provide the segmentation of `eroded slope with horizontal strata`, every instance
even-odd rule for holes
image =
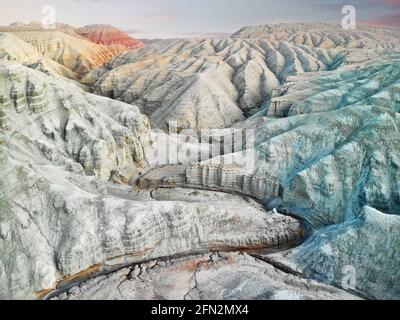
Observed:
[[[33,22],[29,24],[16,23],[9,26],[0,26],[0,32],[11,34],[19,38],[24,42],[33,46],[39,54],[43,55],[63,66],[71,72],[76,74],[75,79],[80,79],[80,77],[93,69],[101,66],[115,56],[129,49],[121,44],[106,45],[98,44],[87,39],[78,33],[76,28],[67,24],[57,23],[54,27],[44,28],[40,22]]]
[[[399,298],[398,252],[399,172],[398,53],[385,53],[385,47],[347,49],[345,44],[334,49],[313,48],[284,41],[249,39],[158,41],[134,53],[123,53],[105,66],[90,73],[85,79],[98,93],[129,102],[140,102],[140,109],[149,114],[154,126],[162,128],[171,120],[177,120],[179,129],[214,127],[205,141],[196,143],[197,132],[191,132],[189,137],[150,129],[148,120],[136,106],[87,93],[78,86],[34,64],[24,54],[33,48],[25,45],[22,54],[4,46],[0,69],[0,298],[31,298],[66,293],[59,298],[151,298],[159,288],[165,298],[337,298],[353,298],[348,294],[329,285],[343,286],[343,270],[356,269],[356,280],[350,290],[369,298]],[[164,149],[157,149],[157,140],[185,153],[173,165],[155,159]],[[169,279],[158,279],[156,273],[167,274],[171,270],[186,286],[165,292]],[[237,142],[228,139],[248,129],[254,129],[254,140],[246,135],[247,148],[237,149]],[[214,157],[211,142],[232,141],[223,155]],[[209,252],[246,251],[257,258],[235,253],[209,256]],[[300,245],[284,253],[275,252],[295,245]],[[224,284],[215,290],[216,278]],[[151,270],[139,277],[146,265]],[[272,211],[265,210],[255,198]],[[302,245],[303,236],[310,236]],[[193,256],[206,253],[204,258]]]
[[[298,220],[282,215],[275,211],[268,212],[254,200],[212,192],[189,192],[177,189],[171,193],[135,191],[128,183],[131,178],[139,174],[151,162],[151,155],[147,151],[152,138],[147,119],[135,106],[86,93],[76,85],[21,65],[15,61],[1,61],[0,66],[0,120],[1,146],[0,267],[0,297],[5,299],[18,298],[41,298],[52,290],[70,285],[90,275],[149,260],[217,251],[266,249],[298,244],[303,238],[303,228]]]
[[[182,186],[238,192],[261,199],[269,207],[301,217],[322,234],[331,227],[336,233],[332,245],[338,248],[331,260],[325,260],[321,267],[307,267],[316,256],[326,257],[322,247],[327,243],[314,239],[292,259],[299,261],[307,276],[319,279],[324,278],[324,268],[335,268],[334,282],[341,283],[340,270],[346,266],[345,260],[351,265],[350,251],[356,256],[354,265],[365,278],[357,283],[357,290],[370,297],[397,297],[398,293],[392,285],[400,281],[398,272],[389,272],[398,259],[398,216],[400,203],[399,186],[399,120],[398,103],[400,98],[398,89],[399,79],[398,67],[399,55],[394,53],[382,57],[362,66],[347,67],[340,71],[334,71],[296,77],[283,88],[286,92],[281,97],[271,99],[258,114],[230,129],[212,131],[214,136],[227,137],[233,133],[254,128],[254,149],[230,153],[209,160],[175,169],[169,175],[167,168],[155,170],[142,177],[137,183],[146,186]],[[377,267],[377,261],[383,261],[375,252],[384,246],[391,256]],[[343,234],[347,229],[342,226],[351,225],[351,241],[341,243],[339,239],[350,237]],[[370,236],[368,241],[360,240],[369,230],[378,230],[379,237]],[[378,214],[366,213],[365,205],[380,210]],[[238,164],[234,157],[254,160]],[[379,281],[375,282],[376,269],[382,270]],[[315,255],[307,255],[308,248],[315,246]],[[384,294],[387,285],[392,289]],[[355,244],[363,242],[362,248]],[[252,158],[247,155],[254,151]],[[369,259],[370,254],[377,258]]]
[[[74,32],[89,40],[93,42],[101,45],[112,46],[118,46],[120,45],[125,47],[131,49],[139,48],[145,45],[140,41],[131,37],[127,34],[120,30],[112,26],[108,25],[96,24],[98,25],[90,25],[80,28],[74,29]]]
[[[363,25],[359,25],[354,29],[345,29],[340,25],[332,23],[280,23],[276,24],[272,24],[244,27],[234,34],[232,38],[260,39],[276,41],[281,40],[296,44],[301,44],[309,47],[332,48],[343,47],[351,49],[378,49],[392,50],[399,47],[400,42],[399,38],[400,32],[399,28],[386,28]]]
[[[90,73],[83,81],[91,85],[94,92],[139,105],[157,127],[166,127],[169,121],[178,121],[178,127],[198,129],[207,128],[223,128],[241,120],[253,109],[260,107],[265,100],[275,95],[275,91],[288,76],[313,71],[328,70],[340,62],[344,54],[339,49],[329,50],[313,49],[284,42],[269,42],[261,40],[206,39],[190,40],[167,40],[157,42],[142,49],[120,55],[104,67]]]

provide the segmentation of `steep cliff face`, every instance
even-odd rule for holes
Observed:
[[[93,42],[101,45],[112,46],[118,46],[120,45],[130,49],[134,49],[139,48],[145,46],[142,42],[129,36],[129,35],[122,31],[112,26],[108,25],[97,24],[95,25],[89,25],[82,28],[78,28],[73,30],[78,34],[87,39]]]
[[[87,94],[74,84],[48,76],[43,73],[23,66],[15,62],[2,62],[0,71],[2,120],[1,127],[2,159],[2,196],[5,200],[2,206],[0,227],[1,241],[0,294],[2,298],[32,297],[34,291],[40,291],[60,278],[57,268],[64,264],[63,271],[89,267],[93,259],[84,253],[85,257],[72,256],[73,248],[81,244],[88,249],[94,245],[91,239],[95,226],[91,225],[95,216],[89,218],[90,212],[95,213],[97,208],[73,207],[82,201],[90,206],[90,199],[78,185],[86,185],[101,193],[101,187],[97,179],[107,180],[116,176],[126,180],[144,164],[143,151],[140,139],[148,130],[147,118],[132,106]],[[69,196],[73,220],[65,221],[64,203]],[[66,239],[61,235],[69,229],[74,231],[69,236],[78,241],[74,244],[62,243]],[[52,215],[60,204],[61,220]],[[58,246],[67,248],[64,259]],[[82,229],[74,227],[82,217]],[[94,178],[85,180],[86,175]]]
[[[5,133],[11,140],[14,134],[20,134],[25,136],[26,141],[38,147],[46,157],[62,162],[69,162],[68,158],[72,158],[81,165],[87,174],[108,177],[112,169],[119,169],[123,171],[132,171],[136,163],[143,161],[138,138],[148,127],[147,118],[139,113],[138,108],[130,107],[124,104],[88,94],[74,84],[59,80],[22,66],[14,62],[1,64],[1,94],[5,102],[2,106],[9,123],[9,128]]]

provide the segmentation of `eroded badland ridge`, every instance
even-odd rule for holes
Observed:
[[[172,39],[142,43],[109,26],[99,25],[77,28],[60,23],[55,30],[44,30],[34,24],[26,25],[16,24],[0,29],[0,298],[116,299],[319,299],[400,298],[400,184],[400,67],[400,30],[366,27],[347,31],[336,25],[303,23],[245,27],[227,39]],[[355,270],[354,287],[341,289],[349,270]],[[175,132],[168,131],[172,122]]]

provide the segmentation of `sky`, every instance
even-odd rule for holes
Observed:
[[[341,23],[342,17],[341,8],[345,5],[353,5],[356,9],[358,23],[388,26],[400,26],[400,0],[230,0],[34,0],[0,0],[0,25],[7,25],[16,21],[26,22],[43,20],[42,7],[46,5],[52,5],[56,10],[56,20],[76,26],[99,23],[113,25],[127,32],[137,38],[205,37],[221,37],[235,32],[243,26],[284,22],[314,22],[319,21]]]

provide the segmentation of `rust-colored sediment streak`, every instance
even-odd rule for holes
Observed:
[[[102,269],[103,265],[101,264],[96,264],[75,274],[64,276],[62,280],[58,281],[55,287],[55,288],[46,288],[34,293],[34,294],[38,299],[42,299],[44,298],[62,283],[64,284],[73,282],[75,281],[84,279],[99,272]]]
[[[47,295],[53,291],[53,289],[43,289],[35,293],[34,294],[37,299],[42,299],[46,297]]]
[[[97,264],[90,267],[75,274],[71,275],[65,276],[61,282],[72,282],[89,276],[100,271],[102,267],[102,264]]]
[[[283,245],[284,246],[297,245],[300,239],[301,231],[298,238],[291,241],[279,244],[275,244],[257,243],[245,245],[229,246],[222,244],[212,244],[203,247],[201,251],[208,252],[258,252],[262,250],[273,248],[278,248]],[[63,277],[63,279],[59,281],[55,287],[56,289],[60,285],[64,285],[84,280],[99,273],[103,269],[104,265],[102,264],[96,264],[75,274],[70,275]],[[108,263],[113,262],[114,265],[123,264],[127,258],[141,257],[144,259],[146,255],[154,249],[152,248],[147,248],[139,252],[135,252],[123,255],[107,258]],[[199,257],[185,263],[178,267],[179,270],[192,271],[198,267],[207,268],[209,261],[203,257]],[[43,289],[35,293],[35,296],[39,299],[43,299],[55,289]],[[189,256],[194,253],[187,252],[185,255],[184,253],[176,255],[176,257],[182,257]],[[152,259],[157,261],[157,258]]]
[[[81,36],[93,42],[101,45],[110,46],[115,46],[119,45],[131,49],[140,48],[144,46],[143,42],[133,38],[124,32],[114,27],[106,25],[90,25],[83,28],[77,29],[74,31]]]

